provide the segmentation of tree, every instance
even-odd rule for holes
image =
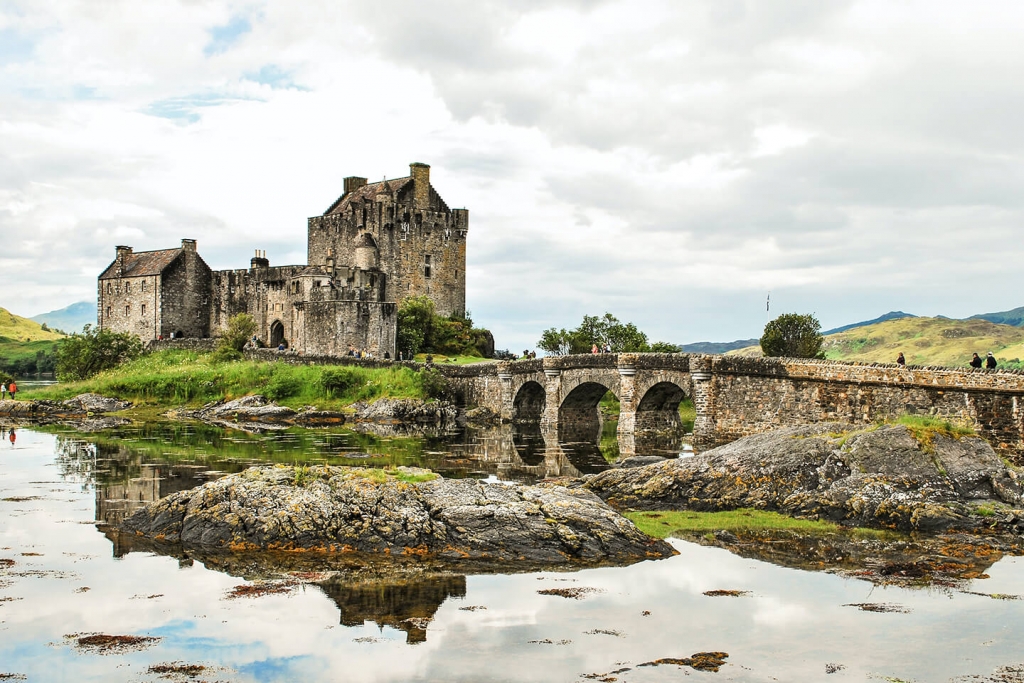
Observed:
[[[657,352],[668,353],[681,351],[678,346],[662,342],[649,343],[648,336],[632,323],[623,323],[609,312],[600,317],[585,315],[580,325],[573,330],[551,328],[544,331],[537,345],[549,354],[558,355],[589,353],[595,344],[602,350],[609,344],[613,353],[638,352]]]
[[[245,313],[239,313],[229,319],[227,329],[219,339],[216,354],[217,358],[221,360],[237,360],[243,357],[241,353],[247,343],[251,340],[257,329],[256,321],[252,316]]]
[[[138,357],[142,351],[142,343],[138,336],[128,333],[115,333],[106,329],[95,329],[90,325],[86,325],[82,333],[75,333],[59,341],[55,351],[56,362],[55,369],[57,378],[62,381],[71,381],[84,379]]]
[[[824,358],[824,353],[821,349],[824,339],[820,333],[820,324],[814,315],[789,313],[781,315],[766,325],[760,343],[764,355],[769,357]]]
[[[451,355],[468,355],[488,357],[493,353],[494,344],[492,335],[488,330],[474,327],[469,312],[457,312],[447,317],[437,315],[434,302],[427,296],[405,298],[400,304],[397,316],[396,349],[411,356],[421,352],[439,353]]]
[[[405,298],[401,303],[397,314],[396,349],[405,353],[411,358],[422,350],[432,350],[431,343],[433,339],[433,326],[436,315],[434,302],[428,297],[423,296]]]

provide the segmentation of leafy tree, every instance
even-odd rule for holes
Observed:
[[[221,360],[237,360],[243,357],[241,353],[247,343],[251,340],[257,329],[256,321],[250,314],[240,313],[229,319],[227,328],[219,340],[216,353],[216,357]]]
[[[789,313],[781,315],[766,325],[760,343],[764,355],[769,357],[824,358],[824,353],[821,349],[824,340],[820,332],[820,324],[814,315]]]
[[[396,348],[411,357],[420,352],[488,356],[493,352],[493,338],[488,330],[473,327],[473,322],[468,313],[457,313],[447,317],[437,315],[433,301],[426,296],[405,298],[400,305],[397,317]]]
[[[75,333],[61,340],[55,349],[56,365],[55,371],[58,379],[62,381],[71,381],[84,379],[138,357],[142,351],[142,343],[138,336],[128,333],[115,333],[106,329],[95,329],[90,325],[86,325],[82,333]]]
[[[613,353],[630,352],[659,352],[666,353],[679,352],[681,347],[663,342],[649,343],[647,335],[636,327],[634,323],[623,323],[610,313],[606,313],[601,317],[585,315],[580,325],[572,330],[551,328],[543,332],[537,347],[553,355],[589,353],[595,344],[603,350],[609,344]]]

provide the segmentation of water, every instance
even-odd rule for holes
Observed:
[[[82,437],[17,429],[15,443],[0,443],[0,674],[20,674],[33,681],[159,681],[157,666],[186,663],[207,667],[190,680],[229,681],[667,681],[672,680],[757,681],[945,681],[971,675],[988,676],[998,667],[1024,661],[1024,600],[998,600],[949,588],[882,587],[854,578],[778,566],[691,542],[673,541],[679,556],[629,567],[503,575],[425,574],[416,578],[383,575],[276,586],[285,592],[257,597],[229,597],[236,587],[257,586],[254,568],[240,565],[217,570],[186,560],[116,548],[94,521],[114,521],[142,502],[256,462],[415,463],[433,465],[453,476],[529,480],[556,471],[599,466],[592,454],[581,460],[503,431],[429,438],[360,435],[341,430],[287,432],[259,437],[176,423]],[[1024,558],[1002,557],[966,589],[983,593],[1024,595]],[[78,638],[95,633],[159,638],[129,651],[101,654],[78,647]],[[636,666],[662,657],[683,658],[700,651],[721,651],[730,655],[718,674],[675,665]],[[592,589],[577,600],[539,594],[537,590],[570,587]],[[844,605],[869,602],[895,604],[906,612],[872,613]],[[703,591],[720,589],[750,591],[742,597],[707,597]]]

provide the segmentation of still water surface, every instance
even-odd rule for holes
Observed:
[[[503,575],[436,575],[417,580],[293,585],[285,593],[232,599],[231,591],[252,582],[191,562],[142,552],[120,554],[95,522],[115,522],[139,504],[257,462],[329,462],[333,464],[418,464],[455,476],[529,480],[607,467],[601,452],[546,448],[542,442],[503,430],[443,437],[380,437],[339,430],[296,430],[257,436],[185,424],[162,424],[91,435],[53,434],[24,429],[0,442],[0,670],[34,681],[167,681],[149,667],[177,662],[206,666],[191,681],[676,681],[761,681],[970,680],[1024,660],[1024,600],[998,600],[951,589],[878,587],[861,580],[776,566],[689,542],[673,541],[679,556],[626,567]],[[969,590],[1024,596],[1024,560],[1010,557],[998,561]],[[147,636],[160,639],[135,650],[101,654],[77,648],[77,637],[92,633]],[[660,658],[682,658],[701,651],[728,652],[727,664],[716,674],[675,665],[636,666]],[[537,590],[564,587],[593,588],[578,600],[539,594]],[[906,611],[875,614],[844,605],[867,602],[896,604]],[[707,597],[705,590],[749,590],[745,597]]]

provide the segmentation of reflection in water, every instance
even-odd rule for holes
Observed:
[[[326,581],[317,585],[333,600],[340,610],[340,623],[345,626],[359,626],[368,621],[376,623],[382,630],[385,626],[406,632],[406,643],[419,643],[427,640],[427,625],[443,602],[450,597],[463,598],[466,594],[466,576],[456,574],[423,575],[408,580],[352,581]]]
[[[578,469],[555,441],[505,430],[456,434],[443,448],[435,437],[395,444],[328,430],[280,439],[272,434],[257,440],[222,431],[223,452],[186,429],[183,443],[161,438],[159,430],[83,437],[20,430],[16,447],[0,453],[0,672],[40,681],[162,680],[150,668],[172,662],[209,666],[206,678],[233,682],[502,680],[571,681],[609,679],[644,681],[708,678],[739,681],[818,680],[831,669],[836,680],[996,681],[995,669],[1021,663],[1019,634],[1024,631],[1024,600],[1007,599],[1024,595],[1024,558],[1002,556],[1008,549],[993,545],[988,554],[966,559],[957,538],[940,547],[902,539],[890,545],[853,537],[849,543],[780,536],[765,544],[740,534],[673,542],[680,556],[626,567],[503,575],[474,574],[470,569],[448,572],[410,557],[397,569],[378,558],[293,553],[167,558],[115,535],[118,557],[111,558],[110,542],[90,523],[95,508],[114,519],[125,514],[128,504],[256,462],[436,463],[461,476],[498,476],[504,471],[529,479]],[[159,637],[150,648],[103,657],[79,653],[63,636],[74,632]],[[642,662],[712,650],[730,653],[720,674],[707,674],[670,666],[638,668]],[[924,590],[891,584],[892,579],[950,570],[955,564],[967,569],[958,582]],[[227,600],[244,580],[276,580],[285,591]],[[579,601],[538,593],[566,588],[588,588]],[[894,605],[898,610],[870,613],[855,605]],[[746,592],[743,597],[711,597],[726,591]],[[840,576],[819,569],[840,568]]]

